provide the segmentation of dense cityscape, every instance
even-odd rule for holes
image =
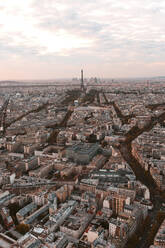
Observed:
[[[79,78],[44,81],[0,81],[0,248],[72,248],[158,248],[165,247],[165,77],[126,79],[114,79],[84,78],[83,69]]]

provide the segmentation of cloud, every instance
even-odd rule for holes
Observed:
[[[70,63],[74,67],[76,63],[89,65],[89,67],[94,68],[100,63],[104,67],[114,64],[114,66],[134,63],[142,66],[143,63],[148,64],[161,63],[165,63],[165,44],[164,46],[165,36],[164,31],[165,21],[164,17],[165,11],[165,4],[164,0],[117,0],[94,0],[55,0],[30,0],[26,1],[18,0],[6,0],[0,3],[0,26],[1,30],[0,37],[0,53],[7,62],[11,57],[19,58],[20,62],[26,59],[29,61],[38,61],[38,63],[53,63],[52,60],[57,60],[67,67]]]

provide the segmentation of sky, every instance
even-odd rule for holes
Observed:
[[[97,76],[95,77],[105,78],[161,76],[165,75],[165,2],[164,0],[0,0],[0,80],[31,79],[50,79],[79,77],[81,68],[83,68],[86,77]]]

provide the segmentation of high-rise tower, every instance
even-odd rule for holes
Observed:
[[[85,91],[84,83],[83,74],[83,70],[81,70],[81,90],[84,91]]]

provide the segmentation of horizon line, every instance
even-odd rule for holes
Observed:
[[[42,78],[35,79],[31,78],[32,79],[0,79],[0,82],[8,82],[19,81],[17,82],[24,81],[47,81],[52,80],[50,81],[57,80],[67,80],[80,79],[82,78],[78,77],[74,76],[76,77],[67,77],[61,78],[63,77],[55,78],[40,79]],[[125,76],[121,77],[103,77],[93,76],[83,78],[85,79],[89,79],[93,78],[104,79],[102,80],[106,79],[110,80],[123,79],[144,79],[151,78],[149,79],[160,78],[165,78],[165,76],[161,75],[157,76],[138,76],[130,77],[132,76],[124,77]]]

